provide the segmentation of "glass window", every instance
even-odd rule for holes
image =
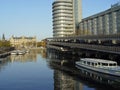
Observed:
[[[109,66],[116,66],[118,64],[114,63],[110,63]]]
[[[90,62],[87,62],[88,65],[90,65]]]
[[[97,64],[100,65],[100,63]]]
[[[102,66],[108,66],[108,63],[102,63]]]
[[[94,63],[92,63],[92,66],[94,66]]]

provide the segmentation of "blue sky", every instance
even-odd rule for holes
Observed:
[[[47,37],[52,37],[52,2],[55,0],[0,0],[0,35],[1,37],[4,32],[6,38],[9,39],[12,35],[17,36],[23,36],[21,35],[30,36],[37,36],[38,41],[39,40],[43,39]],[[82,6],[83,10],[82,15],[83,13],[83,18],[84,18],[97,13],[105,10],[109,8],[110,8],[111,4],[114,4],[120,0],[82,0]]]

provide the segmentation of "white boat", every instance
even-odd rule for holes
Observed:
[[[12,50],[11,55],[22,55],[26,53],[25,51],[21,50],[16,50],[14,51],[13,52]]]
[[[13,51],[12,50],[11,55],[17,55],[17,51],[15,51],[17,50]]]
[[[21,51],[20,51],[16,54],[21,55],[25,54],[25,52]]]
[[[120,66],[117,65],[117,62],[113,61],[105,60],[101,59],[87,58],[81,58],[79,62],[78,60],[76,63],[76,67],[78,68],[82,68],[80,67],[84,68],[98,72],[105,74],[116,76],[120,76]]]
[[[17,55],[22,55],[26,53],[25,50],[17,50]]]

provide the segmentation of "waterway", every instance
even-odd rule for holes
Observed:
[[[120,90],[120,79],[118,78],[106,76],[101,74],[84,70],[80,70],[75,67],[74,61],[76,58],[72,56],[66,57],[60,56],[53,52],[47,51],[45,50],[47,49],[42,49],[40,50],[33,50],[28,53],[27,53],[24,55],[12,55],[6,58],[2,61],[0,63],[0,90],[115,90],[116,89]]]

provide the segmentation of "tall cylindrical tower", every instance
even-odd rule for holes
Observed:
[[[79,15],[78,11],[79,13],[78,7],[79,5],[77,3],[79,0],[55,0],[52,5],[53,13],[53,36],[56,37],[62,37],[71,35],[75,34],[76,26],[76,19],[80,18],[77,16],[79,16],[78,13]],[[75,12],[77,9],[77,13]],[[77,5],[77,6],[76,8],[76,3]],[[77,22],[78,24],[78,21]]]

